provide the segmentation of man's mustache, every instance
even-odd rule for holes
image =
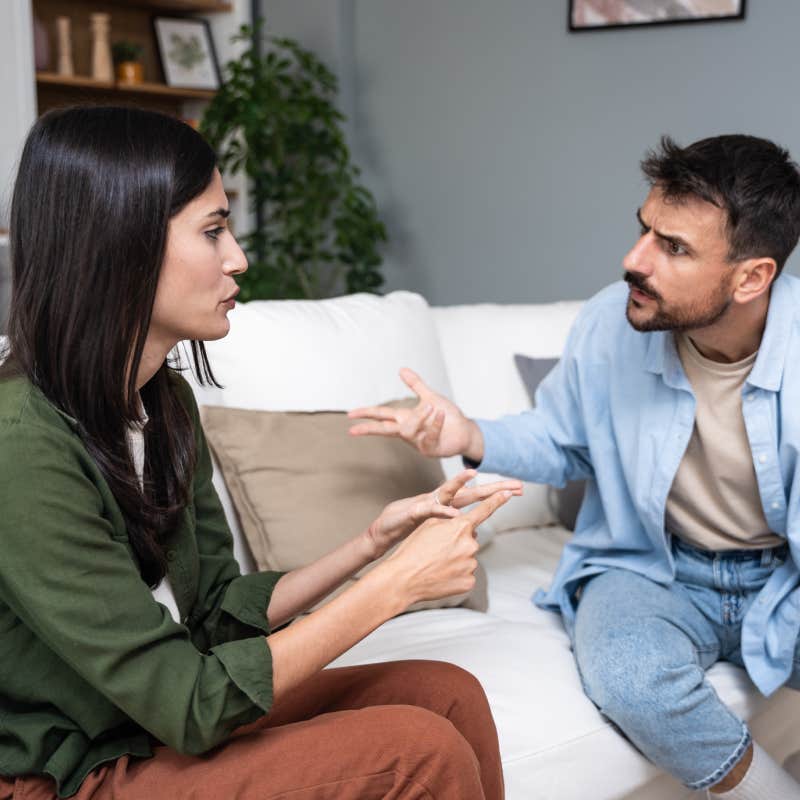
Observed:
[[[625,270],[623,278],[629,285],[638,289],[652,298],[657,300],[661,300],[660,295],[649,287],[642,276]]]

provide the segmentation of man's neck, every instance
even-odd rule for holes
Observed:
[[[741,305],[732,305],[726,314],[712,326],[685,331],[701,355],[711,360],[723,363],[733,363],[746,358],[758,350],[766,324],[769,301],[769,292],[751,302]]]

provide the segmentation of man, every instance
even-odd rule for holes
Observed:
[[[367,408],[351,412],[370,421],[353,426],[352,434],[398,436],[434,458],[458,454],[484,470],[561,487],[569,479],[587,478],[587,489],[572,541],[566,546],[550,590],[536,594],[537,605],[562,612],[587,694],[648,758],[693,789],[708,789],[713,797],[755,800],[800,798],[800,785],[753,742],[746,725],[722,704],[704,674],[717,659],[743,665],[764,695],[785,684],[800,690],[800,279],[779,275],[800,234],[800,173],[785,151],[765,140],[737,135],[705,139],[682,149],[667,137],[641,164],[651,190],[637,214],[642,234],[623,261],[625,281],[608,287],[587,303],[571,331],[562,359],[538,389],[534,410],[495,421],[472,421],[408,369],[400,373],[421,402],[413,409]]]

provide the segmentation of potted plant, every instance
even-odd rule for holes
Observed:
[[[140,60],[143,50],[140,44],[127,40],[119,40],[112,45],[112,55],[116,70],[116,76],[119,83],[126,84],[138,84],[143,82],[143,66]]]
[[[385,225],[380,221],[373,196],[358,180],[360,172],[352,162],[341,126],[344,117],[332,104],[337,92],[337,79],[317,57],[290,38],[269,37],[266,55],[258,53],[253,37],[260,35],[261,25],[253,27],[243,26],[234,40],[250,43],[240,57],[224,66],[222,84],[201,120],[200,130],[217,151],[221,170],[233,173],[244,170],[252,185],[251,200],[257,223],[255,230],[240,237],[249,261],[249,270],[239,278],[242,301],[260,298],[317,298],[360,291],[375,292],[383,285],[379,247],[387,239]]]

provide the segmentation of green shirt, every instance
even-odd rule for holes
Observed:
[[[149,757],[153,738],[183,753],[199,754],[219,744],[238,726],[255,720],[270,709],[272,701],[272,662],[265,636],[269,631],[266,613],[273,588],[283,573],[269,572],[242,576],[233,555],[231,534],[211,480],[212,464],[193,395],[185,380],[176,375],[176,386],[194,420],[198,457],[191,501],[167,544],[168,572],[183,624],[176,623],[139,576],[120,508],[77,433],[76,422],[56,408],[23,377],[0,380],[0,775],[46,774],[54,777],[60,798],[75,794],[86,775],[100,763],[128,754]]]

